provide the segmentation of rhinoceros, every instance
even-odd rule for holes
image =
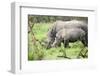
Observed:
[[[85,33],[86,35],[85,31],[81,30],[83,29],[77,28],[71,28],[67,29],[65,28],[61,30],[56,34],[56,35],[55,39],[52,45],[52,47],[55,47],[60,45],[62,41],[64,43],[64,47],[67,47],[69,43],[70,42],[74,42],[80,40],[86,47],[87,44],[85,38]]]
[[[74,28],[78,28],[83,30],[83,32],[84,30],[86,34],[85,35],[85,39],[88,44],[88,25],[87,27],[88,24],[86,22],[82,21],[74,20],[70,20],[72,21],[58,21],[54,22],[50,29],[49,30],[47,36],[47,41],[48,45],[47,43],[47,48],[50,48],[54,41],[57,33],[62,29],[67,28],[65,29]]]

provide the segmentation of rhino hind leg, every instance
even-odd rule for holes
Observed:
[[[87,46],[87,42],[86,38],[84,38],[80,41],[82,42],[84,46]]]
[[[84,45],[88,47],[88,37],[87,36],[85,37],[86,45]]]

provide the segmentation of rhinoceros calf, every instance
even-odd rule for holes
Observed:
[[[74,20],[70,20],[72,21],[57,21],[53,24],[49,30],[47,35],[48,37],[48,41],[47,48],[50,48],[54,41],[57,33],[62,29],[67,28],[65,29],[72,28],[80,28],[85,31],[86,34],[85,37],[86,42],[88,43],[88,28],[87,23],[86,23],[82,21]]]
[[[62,41],[64,43],[64,47],[68,47],[67,46],[69,42],[74,42],[78,40],[79,40],[85,45],[87,45],[85,38],[85,33],[86,35],[85,31],[81,30],[83,29],[77,28],[72,28],[68,29],[64,28],[65,29],[60,30],[56,35],[54,43],[53,42],[52,47],[55,47],[61,44]]]

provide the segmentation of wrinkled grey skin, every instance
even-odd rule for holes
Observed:
[[[88,28],[87,23],[83,22],[84,21],[73,20],[71,21],[56,21],[51,27],[48,32],[47,37],[48,37],[47,44],[47,48],[50,48],[54,41],[56,36],[56,32],[57,34],[61,29],[66,28],[66,29],[73,28],[80,28],[85,31],[86,34],[85,37],[86,42],[88,43]]]
[[[60,45],[62,41],[64,43],[64,47],[67,47],[69,42],[74,42],[78,40],[80,40],[85,46],[87,44],[85,38],[85,31],[82,31],[84,30],[77,28],[73,28],[69,29],[63,28],[65,29],[60,30],[56,35],[54,43],[53,42],[52,47],[56,47]]]

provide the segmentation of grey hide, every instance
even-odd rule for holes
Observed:
[[[53,42],[52,47],[55,47],[60,45],[62,41],[64,43],[64,47],[67,47],[69,42],[74,42],[78,40],[79,40],[85,45],[86,45],[85,34],[85,33],[82,29],[76,28],[72,28],[68,29],[64,28],[65,29],[60,30],[56,35],[54,43]]]
[[[48,37],[47,40],[48,41],[47,48],[50,48],[54,41],[57,33],[62,29],[67,28],[65,29],[75,28],[79,28],[85,31],[86,35],[85,33],[85,39],[88,44],[88,25],[87,27],[88,24],[82,21],[74,20],[70,20],[72,21],[58,21],[54,22],[50,29],[49,30],[47,36]],[[87,45],[86,44],[86,46],[87,46]]]

